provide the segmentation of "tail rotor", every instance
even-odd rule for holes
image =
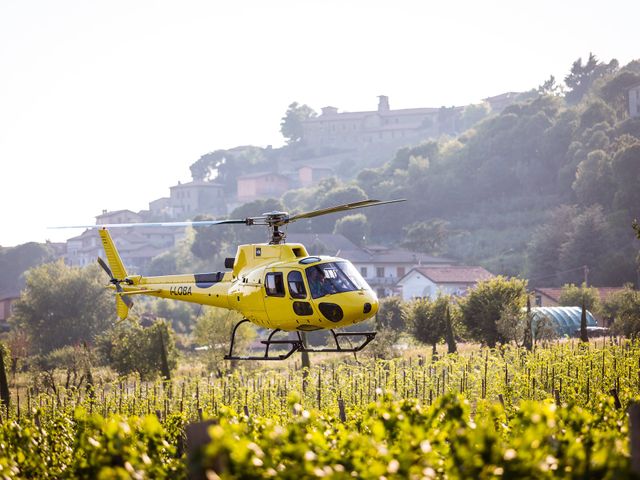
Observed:
[[[118,279],[113,275],[112,271],[105,261],[102,258],[98,257],[98,263],[110,278],[110,283],[113,284],[116,290],[116,305],[118,317],[122,320],[127,318],[129,309],[133,307],[133,301],[128,296],[124,294],[124,290],[121,284],[126,279]]]

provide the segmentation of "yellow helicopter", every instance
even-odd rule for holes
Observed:
[[[358,352],[374,339],[376,332],[337,332],[333,330],[361,322],[374,316],[378,310],[378,300],[376,294],[348,260],[329,256],[310,256],[303,244],[285,243],[286,235],[281,228],[295,221],[343,211],[404,201],[400,199],[387,201],[366,200],[293,215],[277,211],[243,219],[177,222],[140,223],[100,225],[99,233],[108,262],[98,258],[98,262],[110,277],[111,288],[115,290],[117,312],[120,319],[125,320],[133,303],[131,297],[135,295],[146,295],[213,306],[238,311],[243,317],[231,331],[231,342],[227,360],[284,360],[296,352]],[[223,224],[261,225],[269,227],[271,238],[269,243],[240,245],[234,258],[225,259],[226,272],[157,276],[129,275],[107,228],[157,226],[211,226]],[[238,356],[233,353],[235,337],[238,327],[247,321],[272,331],[266,339],[260,342],[265,346],[265,354],[258,356]],[[316,330],[330,330],[336,346],[329,348],[309,348],[302,333]],[[289,346],[287,353],[269,355],[270,346]],[[295,339],[274,339],[274,334],[281,332],[296,332]],[[349,341],[350,347],[342,346],[339,340],[345,336]],[[358,338],[361,343],[351,347],[350,338]]]

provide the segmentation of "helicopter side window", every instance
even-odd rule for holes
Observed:
[[[301,271],[294,270],[289,273],[287,277],[289,289],[290,294],[292,298],[301,299],[306,298],[306,291]]]
[[[265,288],[267,296],[272,296],[285,297],[285,290],[283,276],[282,272],[271,272],[267,274],[265,280]]]

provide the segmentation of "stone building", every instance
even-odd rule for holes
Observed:
[[[635,118],[640,117],[640,84],[637,84],[629,89],[629,113],[630,117]]]
[[[434,108],[390,109],[388,96],[380,95],[377,111],[345,112],[338,112],[338,108],[329,106],[323,108],[320,116],[305,120],[302,125],[303,129],[302,138],[306,146],[315,147],[330,146],[346,148],[360,148],[369,144],[378,143],[408,139],[422,132],[433,132],[436,128],[441,108]],[[459,110],[463,107],[453,107]]]

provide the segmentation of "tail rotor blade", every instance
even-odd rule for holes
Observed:
[[[115,280],[115,278],[111,270],[104,260],[99,257],[98,257],[97,261],[98,263],[108,275],[109,276],[111,280]]]

